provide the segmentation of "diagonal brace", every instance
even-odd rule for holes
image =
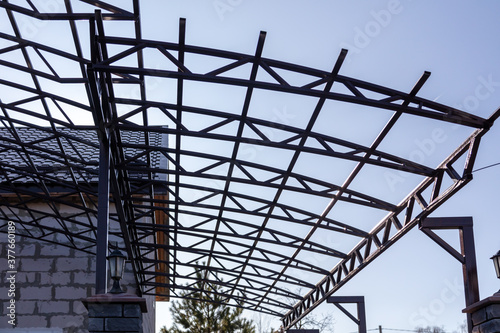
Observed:
[[[462,263],[466,306],[474,304],[480,300],[479,292],[477,270],[473,229],[473,222],[472,217],[439,217],[437,218],[427,218],[420,221],[419,228],[440,246],[458,260]],[[432,231],[434,229],[458,229],[460,233],[460,253],[452,247],[444,240]],[[467,319],[469,332],[472,332],[472,321],[471,314],[467,314]]]
[[[358,333],[367,333],[366,318],[365,305],[364,296],[330,296],[327,300],[328,303],[332,303],[351,319],[353,321],[358,325]],[[356,303],[357,307],[357,318],[352,314],[339,303]]]

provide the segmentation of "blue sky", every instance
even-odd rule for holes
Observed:
[[[400,0],[354,1],[323,0],[311,1],[216,0],[141,1],[143,37],[148,39],[177,42],[179,18],[187,18],[186,43],[254,55],[260,31],[267,31],[263,57],[330,71],[343,47],[349,51],[339,74],[408,92],[426,70],[433,73],[418,95],[486,118],[500,106],[500,46],[498,42],[500,4],[495,1],[422,1]],[[350,281],[336,295],[365,296],[368,328],[378,327],[412,329],[416,326],[443,326],[450,332],[466,319],[461,311],[464,307],[461,265],[416,228]],[[500,249],[498,214],[499,206],[500,165],[475,172],[473,181],[436,211],[431,216],[470,216],[474,217],[476,248],[481,299],[500,289],[500,282],[495,276],[490,257]],[[380,148],[434,168],[473,131],[448,124],[418,120],[413,117],[404,117]],[[390,114],[328,101],[314,129],[365,145],[370,144]],[[250,112],[252,116],[303,128],[317,102],[313,99],[255,91]],[[222,91],[200,83],[186,82],[184,101],[189,105],[224,110],[240,110],[245,90],[228,86]],[[416,177],[394,173],[372,174],[368,171],[359,177],[352,187],[371,194],[376,188],[384,200],[399,203],[399,192],[412,190],[417,183]],[[72,48],[67,23],[39,21],[19,15],[19,24],[23,36],[63,50]],[[332,183],[341,184],[352,169],[321,160],[311,164],[299,158],[295,170],[307,174],[327,174]],[[482,139],[475,169],[499,163],[500,124],[496,124]],[[241,144],[240,158],[282,167],[289,154]],[[148,99],[175,101],[175,81],[152,79],[148,83]],[[47,90],[63,94],[85,104],[87,99],[81,87],[42,81]],[[357,330],[348,319],[331,305],[325,304],[316,311],[334,313],[336,332],[349,332]],[[354,210],[339,205],[335,216],[354,224],[363,222],[369,212],[360,209]],[[134,32],[130,22],[105,22],[107,35],[129,35]],[[157,326],[170,325],[166,304],[157,304]],[[63,1],[49,0],[39,2],[49,12],[63,10]],[[318,242],[348,248],[353,245],[316,235]],[[326,206],[324,202],[296,201],[297,197],[283,198],[321,210]],[[84,118],[69,106],[67,112],[81,123],[92,123],[91,117]],[[87,26],[79,21],[84,53],[88,58],[88,45],[84,36]],[[452,244],[458,247],[458,231],[441,234]],[[16,98],[6,87],[0,87],[3,103]],[[54,62],[55,69],[72,73],[74,65]],[[328,258],[310,256],[303,259],[329,266]],[[2,78],[17,80],[21,74],[6,69]],[[171,66],[152,56],[146,66]],[[117,88],[117,93],[130,97],[138,95],[135,90]],[[192,126],[207,126],[211,120],[198,117]],[[205,143],[204,150],[230,151],[231,147],[214,147]],[[0,30],[11,31],[4,15],[0,20]],[[4,60],[17,61],[15,52],[2,55]],[[211,65],[190,58],[192,67]],[[74,7],[75,11],[94,9],[82,3]],[[191,168],[204,161],[191,160]],[[0,47],[10,45],[4,40],[0,40]],[[276,328],[281,323],[276,319],[271,325]],[[184,138],[184,143],[201,144]],[[281,136],[277,130],[267,135]],[[297,227],[297,234],[308,232]]]
[[[142,5],[144,37],[176,42],[179,16],[187,19],[187,43],[253,54],[260,30],[268,31],[263,56],[325,70],[331,69],[341,48],[350,50],[341,70],[342,74],[408,92],[425,70],[433,73],[418,95],[486,118],[500,106],[500,48],[497,35],[500,30],[500,21],[496,18],[500,4],[494,1],[363,1],[277,1],[221,0],[217,1],[170,1],[164,4],[147,2]],[[368,329],[378,327],[410,329],[420,325],[443,326],[450,332],[466,319],[461,312],[464,306],[461,265],[416,228],[366,268],[335,295],[365,295]],[[500,248],[498,214],[499,166],[475,172],[473,181],[431,216],[473,216],[481,299],[499,290],[500,282],[495,276],[490,258]],[[468,133],[446,125],[438,126],[421,123],[410,123],[403,131],[412,131],[416,136],[414,140],[390,149],[405,149],[408,158],[422,158],[432,166],[440,162],[433,148],[452,151]],[[500,162],[498,146],[500,131],[498,124],[483,138],[475,169]],[[331,305],[323,305],[317,311],[333,312],[336,332],[356,331],[355,326]],[[292,117],[300,117],[288,100],[276,103],[276,108],[286,109]],[[375,182],[391,187],[408,186],[406,179],[389,184],[386,178]],[[452,231],[442,234],[451,243],[458,246],[458,232]],[[164,316],[158,313],[159,324],[163,324]],[[163,304],[157,307],[163,312]]]

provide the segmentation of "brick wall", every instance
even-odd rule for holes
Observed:
[[[496,333],[500,332],[500,294],[498,292],[493,295],[485,299],[471,305],[462,311],[471,314],[471,317],[473,326],[472,333]]]
[[[80,251],[57,245],[41,242],[31,239],[17,237],[17,247],[16,304],[17,328],[62,328],[64,332],[88,332],[86,328],[88,323],[87,311],[80,300],[94,294],[95,276],[95,257]],[[7,299],[8,287],[6,283],[7,273],[2,268],[0,295],[1,315],[0,328],[13,328],[8,322]],[[154,332],[154,297],[147,297],[148,310],[143,321],[145,328],[144,332]],[[128,293],[135,294],[135,282],[128,263],[121,286]],[[7,267],[6,256],[6,244],[2,242],[0,249],[0,267]]]
[[[95,273],[95,257],[67,247],[38,242],[27,238],[18,238],[17,268],[16,281],[16,312],[18,328],[26,328],[30,327],[47,328],[53,327],[62,328],[64,332],[86,332],[87,322],[87,312],[80,299],[94,295]],[[7,273],[2,269],[1,279],[3,283],[0,294],[6,297],[1,297],[1,313],[0,328],[13,328],[8,322],[7,311],[8,304],[7,299],[8,287],[6,283]],[[128,268],[121,285],[127,293],[135,294],[135,286],[132,274]],[[7,267],[6,259],[6,246],[4,242],[0,248],[0,267]],[[149,317],[155,316],[150,299],[148,309],[151,308],[147,315]],[[155,330],[148,330],[144,332],[152,332]]]
[[[15,331],[27,328],[43,328],[51,333],[53,328],[65,333],[74,332],[88,332],[88,312],[80,300],[95,294],[95,256],[84,252],[48,242],[17,236],[16,241],[16,294],[15,298],[17,326]],[[8,322],[9,304],[7,274],[7,237],[6,233],[0,233],[0,332],[13,328]],[[149,312],[144,314],[143,320],[144,332],[154,332],[154,304],[155,300],[153,296],[145,296]],[[124,277],[121,282],[122,289],[131,294],[135,294],[136,290],[135,282],[131,269],[130,263],[127,262]],[[60,235],[53,235],[52,241],[63,243],[68,242]],[[82,244],[82,248],[90,244]],[[112,284],[108,282],[109,290]]]

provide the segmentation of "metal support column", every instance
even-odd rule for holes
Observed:
[[[366,319],[365,306],[364,296],[330,296],[327,300],[328,303],[332,303],[358,325],[358,333],[367,333]],[[340,305],[340,303],[357,303],[357,318],[350,313],[347,309]]]
[[[109,181],[110,173],[110,153],[109,142],[103,139],[100,143],[99,173],[98,196],[97,220],[96,259],[96,294],[105,294],[107,291],[107,266],[108,240],[109,218],[109,195],[110,185]]]
[[[439,218],[427,218],[420,222],[420,229],[445,250],[462,263],[463,270],[464,286],[466,306],[470,306],[480,300],[479,292],[477,270],[473,229],[473,221],[472,217],[441,217]],[[460,241],[461,251],[459,252],[452,247],[445,241],[433,232],[432,229],[458,229],[460,233]],[[472,332],[472,321],[471,314],[467,313],[467,317],[468,329],[470,333]]]

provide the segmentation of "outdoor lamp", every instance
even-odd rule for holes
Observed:
[[[500,279],[500,251],[498,251],[495,255],[490,258],[493,260],[493,261],[497,277]]]
[[[115,294],[124,293],[120,286],[119,281],[122,277],[123,274],[126,257],[117,247],[107,258],[109,263],[110,271],[110,275],[113,280],[113,288],[108,292]]]

